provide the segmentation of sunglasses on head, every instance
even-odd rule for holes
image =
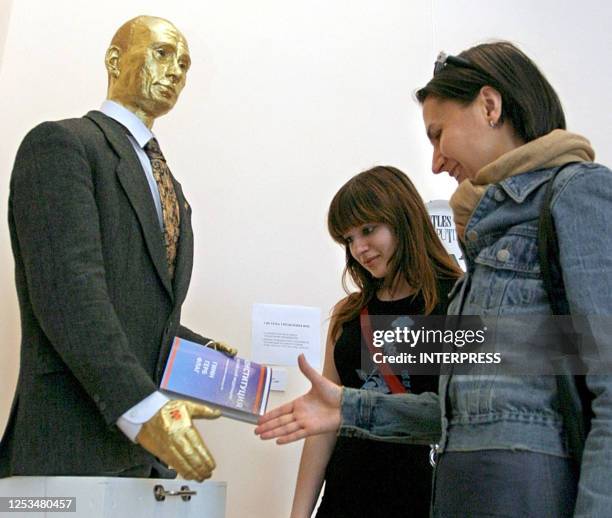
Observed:
[[[442,51],[438,55],[435,62],[433,75],[435,76],[443,70],[449,65],[460,67],[473,69],[474,70],[479,70],[471,62],[464,58],[457,56],[449,55]]]

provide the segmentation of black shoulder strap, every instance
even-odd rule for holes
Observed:
[[[548,182],[539,218],[538,237],[539,260],[544,286],[554,315],[570,315],[569,303],[567,299],[565,289],[559,257],[559,246],[551,210],[554,180],[561,171],[573,163],[569,163],[562,166],[555,171]],[[584,375],[570,376],[557,376],[557,385],[559,396],[560,409],[567,435],[570,452],[575,460],[580,463],[585,440],[590,428],[590,422],[593,415],[591,405],[593,395],[588,389]],[[580,399],[581,409],[576,409],[572,394],[572,385],[574,383]],[[573,331],[565,334],[567,340],[572,340]]]
[[[569,305],[565,293],[565,289],[559,257],[559,247],[551,211],[551,204],[553,192],[553,186],[555,179],[559,173],[571,163],[568,163],[556,170],[553,174],[548,182],[542,207],[539,218],[538,235],[539,260],[545,289],[554,315],[570,315]]]

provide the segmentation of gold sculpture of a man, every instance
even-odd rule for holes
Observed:
[[[175,477],[164,464],[170,465],[183,477],[200,481],[209,477],[216,464],[192,422],[192,418],[216,418],[218,411],[185,401],[172,401],[156,390],[175,335],[205,345],[218,344],[180,325],[180,313],[190,280],[193,260],[191,209],[151,130],[156,118],[172,110],[185,84],[191,61],[186,40],[173,24],[161,18],[140,16],[125,23],[114,36],[105,56],[109,93],[102,106],[81,118],[42,123],[28,133],[18,151],[11,179],[9,219],[22,326],[20,375],[10,418],[0,446],[0,475],[92,475],[148,477]]]

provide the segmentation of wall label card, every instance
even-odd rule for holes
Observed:
[[[303,353],[310,364],[316,368],[320,367],[321,345],[321,308],[301,306],[262,304],[254,304],[252,314],[252,356],[254,361],[274,365],[296,366],[298,354]]]

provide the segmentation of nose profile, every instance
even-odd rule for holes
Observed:
[[[439,174],[445,170],[445,160],[442,154],[436,149],[434,149],[432,160],[432,172],[435,174]]]

